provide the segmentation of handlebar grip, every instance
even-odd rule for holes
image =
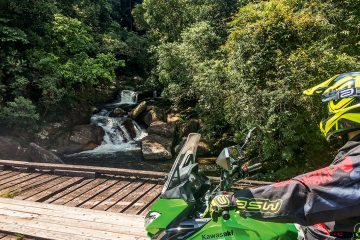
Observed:
[[[261,163],[257,163],[251,166],[247,167],[247,172],[250,172],[258,170],[262,168],[262,164]]]
[[[222,211],[222,216],[224,220],[229,220],[230,218],[230,216],[229,211],[225,210]]]

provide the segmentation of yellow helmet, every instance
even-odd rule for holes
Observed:
[[[328,102],[328,111],[329,115],[327,119],[322,120],[320,123],[320,130],[328,141],[331,136],[338,136],[348,132],[360,129],[360,72],[350,72],[348,73],[340,74],[333,77],[322,83],[304,91],[304,95],[310,95],[321,94],[322,98],[322,102]]]

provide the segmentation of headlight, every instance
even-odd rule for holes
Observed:
[[[153,212],[150,212],[146,215],[145,220],[145,228],[150,224],[156,219],[161,216],[161,214],[157,212],[151,211]]]

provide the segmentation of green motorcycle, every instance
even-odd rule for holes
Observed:
[[[260,221],[254,219],[242,217],[236,209],[231,209],[220,212],[213,212],[210,215],[209,206],[212,198],[216,195],[231,189],[233,183],[238,180],[245,177],[249,173],[261,167],[259,163],[249,166],[244,165],[239,157],[250,138],[253,128],[248,134],[243,145],[224,148],[215,162],[222,168],[219,184],[212,184],[209,178],[200,173],[198,165],[196,162],[196,151],[200,138],[200,134],[190,134],[175,161],[168,175],[161,195],[154,203],[151,207],[145,219],[145,226],[148,236],[152,239],[189,239],[193,240],[216,239],[232,240],[236,239],[245,240],[260,240],[275,239],[280,240],[303,239],[302,232],[298,226],[294,224],[275,223]]]

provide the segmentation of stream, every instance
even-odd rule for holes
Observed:
[[[129,109],[137,104],[138,97],[136,92],[128,90],[123,90],[116,101],[105,105],[101,107],[101,110],[93,115],[90,120],[91,124],[100,126],[105,132],[102,144],[94,149],[64,156],[63,159],[66,163],[112,167],[128,168],[135,167],[138,169],[153,169],[154,165],[143,160],[141,149],[140,142],[147,134],[146,129],[141,126],[135,121],[130,118],[126,115],[120,116],[114,116],[113,111],[119,107]]]

